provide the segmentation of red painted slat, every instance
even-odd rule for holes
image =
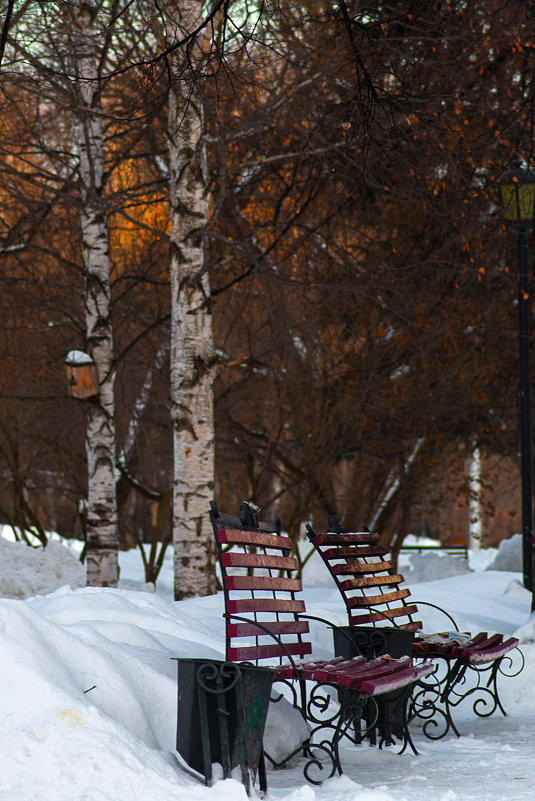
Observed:
[[[407,588],[386,594],[378,595],[356,596],[347,599],[347,606],[350,608],[371,606],[376,607],[381,604],[390,602],[404,598],[411,594]]]
[[[337,564],[331,565],[331,571],[334,575],[355,574],[371,574],[389,570],[394,567],[394,562],[390,561],[380,561],[372,563],[353,562],[349,561]]]
[[[361,655],[350,659],[343,659],[336,662],[334,660],[317,663],[318,667],[316,672],[321,673],[321,678],[325,677],[329,674],[334,675],[338,673],[346,673],[352,670],[354,673],[373,670],[385,662],[383,656],[370,660],[365,659]]]
[[[361,625],[388,620],[392,620],[399,617],[403,617],[416,614],[418,610],[416,605],[399,606],[394,609],[385,609],[380,612],[372,612],[365,614],[356,615],[350,614],[350,625]],[[411,630],[417,630],[422,628],[422,623],[419,621],[412,623],[402,624],[401,628],[407,628]]]
[[[361,532],[359,533],[335,534],[333,533],[317,534],[313,541],[315,545],[340,545],[376,543],[379,539],[378,533]]]
[[[474,651],[467,649],[462,650],[459,658],[471,664],[485,664],[500,658],[518,646],[519,640],[514,637],[508,640],[482,650]]]
[[[352,558],[356,559],[364,557],[375,556],[384,556],[390,552],[381,546],[341,547],[336,548],[330,548],[323,551],[323,555],[328,561],[343,558]]]
[[[387,656],[380,658],[381,661],[373,664],[377,660],[371,660],[357,671],[353,670],[346,671],[346,675],[353,675],[358,676],[360,680],[371,678],[378,678],[389,675],[395,674],[412,666],[412,659],[408,656],[393,660]]]
[[[223,567],[248,567],[270,569],[298,570],[297,560],[292,557],[287,557],[257,553],[253,554],[247,553],[231,551],[221,554],[221,563]]]
[[[304,600],[271,598],[245,598],[243,599],[233,599],[228,601],[227,606],[228,613],[233,614],[237,614],[251,612],[277,612],[281,613],[288,612],[300,612],[304,613],[306,610]]]
[[[309,626],[308,621],[287,620],[289,621],[266,621],[268,622],[258,621],[261,625],[272,633],[277,635],[284,634],[304,634],[309,632]],[[227,627],[227,633],[229,637],[256,636],[270,636],[258,626],[253,623],[237,622],[239,623],[229,623]]]
[[[338,683],[342,686],[357,686],[363,681],[371,679],[377,680],[384,676],[397,673],[410,667],[412,663],[410,657],[404,657],[395,661],[386,656],[367,661],[363,661],[358,659],[348,660],[335,665],[328,663],[313,671],[313,678],[319,680]]]
[[[479,643],[475,642],[476,638],[472,638],[465,647],[469,647],[471,649],[486,649],[490,647],[494,647],[503,641],[503,635],[499,634],[494,634],[489,637],[487,636],[483,641]]]
[[[294,551],[293,542],[287,537],[281,535],[258,532],[248,530],[222,529],[217,532],[217,539],[220,544],[236,544],[247,545],[280,549],[284,551]]]
[[[395,575],[377,576],[371,576],[367,575],[356,578],[343,581],[340,585],[343,591],[354,589],[358,589],[368,587],[377,587],[395,585],[400,584],[403,580],[403,576],[394,574]]]
[[[224,586],[227,590],[251,590],[256,591],[261,590],[284,591],[302,591],[301,580],[281,577],[261,576],[225,576],[223,580]]]
[[[342,674],[350,662],[365,664],[367,660],[363,657],[356,657],[352,660],[337,658],[327,661],[320,661],[301,663],[297,665],[301,677],[306,679],[318,681],[324,681],[329,683],[336,684],[337,676]]]
[[[373,696],[396,690],[413,683],[430,674],[434,669],[432,663],[427,663],[417,667],[409,668],[381,679],[375,680],[371,679],[362,683],[359,689],[369,695]]]
[[[227,659],[230,661],[256,661],[260,659],[273,658],[277,658],[286,656],[286,652],[276,644],[270,644],[257,646],[231,647],[227,648]],[[286,650],[292,655],[303,656],[311,653],[312,648],[310,643],[285,643]]]
[[[510,638],[506,641],[503,640],[503,635],[495,634],[489,637],[486,632],[481,632],[476,635],[466,644],[461,646],[446,642],[432,643],[416,640],[413,647],[413,654],[424,654],[430,656],[439,656],[452,659],[457,659],[469,664],[486,664],[494,661],[517,647],[519,641],[515,638]]]
[[[482,642],[486,641],[488,636],[486,632],[480,632],[473,637],[471,639],[467,644],[467,646],[471,647],[480,645]]]

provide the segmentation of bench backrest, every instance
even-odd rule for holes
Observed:
[[[404,576],[395,571],[394,563],[389,557],[389,552],[380,545],[379,534],[368,532],[348,533],[335,516],[329,516],[329,532],[325,534],[316,534],[308,524],[306,528],[309,539],[321,556],[332,576],[345,602],[350,625],[387,625],[389,622],[400,628],[411,630],[422,629],[422,623],[412,617],[418,612],[416,605],[406,601],[411,593],[407,588],[400,588]]]
[[[306,612],[304,600],[299,596],[302,590],[301,581],[295,577],[298,566],[292,541],[280,532],[280,520],[272,525],[257,522],[254,509],[243,503],[239,518],[220,513],[212,502],[210,515],[219,557],[225,603],[226,627],[226,658],[230,661],[248,661],[258,663],[267,660],[282,663],[288,660],[288,655],[299,658],[311,653],[312,647],[306,636],[309,632],[308,621],[298,619],[298,614]]]

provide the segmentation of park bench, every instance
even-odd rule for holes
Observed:
[[[400,652],[435,661],[436,667],[432,675],[419,681],[413,692],[409,707],[409,717],[420,717],[425,735],[432,739],[441,739],[450,729],[459,737],[459,732],[453,719],[452,710],[469,697],[474,711],[479,717],[488,717],[498,709],[506,714],[499,697],[497,681],[499,675],[517,675],[524,665],[517,638],[481,632],[474,636],[459,632],[456,623],[449,613],[434,604],[411,601],[408,587],[402,587],[403,576],[396,571],[388,550],[381,546],[379,534],[368,532],[348,533],[334,515],[329,517],[329,532],[316,534],[309,524],[306,528],[308,537],[329,571],[341,595],[347,610],[349,626],[343,630],[351,636],[359,651],[369,657],[378,654],[392,642],[396,642]],[[424,635],[418,615],[418,603],[436,608],[446,615],[454,630],[441,635]],[[338,638],[334,652],[345,653],[345,643]],[[510,655],[516,648],[519,656],[516,667]]]
[[[282,767],[300,753],[307,758],[304,773],[307,780],[317,784],[310,771],[314,767],[324,770],[323,762],[327,761],[331,776],[342,771],[339,746],[342,737],[356,744],[362,740],[362,720],[367,726],[367,716],[362,714],[382,694],[397,695],[398,709],[396,720],[403,720],[402,737],[409,738],[406,714],[407,701],[413,684],[432,672],[432,665],[424,662],[416,666],[409,655],[395,660],[387,654],[370,660],[360,656],[342,657],[325,660],[311,660],[312,646],[309,638],[309,620],[322,620],[307,614],[301,591],[301,581],[295,576],[298,566],[292,541],[281,533],[280,520],[271,526],[258,522],[253,506],[243,502],[239,518],[221,513],[212,501],[210,515],[218,551],[225,605],[226,639],[226,658],[229,663],[264,665],[269,661],[275,682],[282,683],[293,704],[301,712],[309,727],[309,736],[306,742],[278,763],[267,753],[266,758],[275,767]],[[384,738],[389,739],[393,732],[387,731]]]

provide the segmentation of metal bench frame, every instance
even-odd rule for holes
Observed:
[[[307,758],[303,773],[309,782],[320,784],[311,774],[312,767],[324,771],[322,759],[326,758],[330,766],[329,777],[342,771],[339,747],[342,737],[358,744],[362,739],[361,723],[366,708],[384,693],[399,694],[398,699],[403,720],[403,737],[411,744],[406,713],[409,690],[414,683],[433,671],[430,663],[413,664],[411,657],[395,660],[385,656],[370,660],[358,656],[352,659],[342,658],[325,661],[304,661],[311,653],[311,643],[307,638],[310,619],[322,620],[306,614],[304,600],[300,597],[301,583],[295,576],[298,567],[292,541],[281,533],[280,520],[271,526],[259,522],[251,505],[243,502],[239,518],[220,513],[212,501],[210,515],[218,551],[225,603],[226,637],[226,659],[230,662],[248,661],[259,665],[267,659],[278,661],[273,668],[275,681],[284,683],[290,690],[294,706],[300,711],[310,728],[309,739],[280,763],[265,755],[273,766],[281,768],[300,752]],[[243,645],[239,639],[252,638],[253,644]],[[367,725],[375,725],[375,715],[371,723],[366,719]],[[321,621],[332,628],[328,621]]]
[[[423,723],[423,732],[430,739],[442,739],[450,730],[460,736],[451,711],[469,698],[472,703],[473,712],[480,717],[488,717],[498,710],[506,716],[498,691],[498,676],[515,676],[523,669],[524,659],[515,637],[506,639],[500,634],[488,636],[486,632],[480,632],[463,645],[426,642],[419,634],[423,625],[416,617],[419,605],[431,606],[445,614],[456,631],[460,631],[451,615],[437,605],[410,600],[410,590],[400,586],[404,580],[402,575],[396,572],[388,550],[381,546],[379,534],[368,532],[348,533],[335,515],[328,517],[329,533],[317,535],[309,524],[306,528],[308,537],[329,571],[345,603],[350,626],[371,626],[380,631],[389,626],[414,632],[412,657],[431,659],[435,662],[435,669],[431,675],[420,680],[414,688],[409,705],[409,718],[419,718]],[[512,652],[517,654],[517,664],[513,661]]]

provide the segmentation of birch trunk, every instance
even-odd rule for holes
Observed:
[[[481,451],[477,446],[474,446],[469,457],[470,461],[469,466],[469,491],[470,489],[469,499],[468,542],[470,549],[475,551],[480,550],[483,539],[482,485],[482,474]]]
[[[172,53],[172,82],[169,101],[168,136],[169,141],[171,238],[170,263],[172,302],[171,346],[171,399],[174,442],[173,531],[175,570],[175,599],[215,592],[215,579],[212,536],[208,512],[214,489],[214,424],[213,391],[214,350],[209,299],[208,275],[197,278],[204,262],[204,228],[207,220],[208,196],[206,161],[202,143],[203,117],[199,83],[195,83],[189,59],[198,59],[201,50],[191,49],[187,57],[184,48],[180,47]],[[197,26],[202,17],[202,4],[196,0],[180,0],[166,5],[173,18],[172,27],[167,32],[177,41]]]
[[[88,419],[86,433],[86,452],[88,472],[87,522],[87,583],[91,586],[116,586],[118,573],[118,534],[115,465],[114,389],[113,344],[106,203],[104,187],[104,155],[101,106],[93,24],[96,12],[91,3],[78,1],[72,6],[77,100],[79,123],[79,139],[82,242],[86,281],[84,295],[87,349],[97,365],[99,393],[88,402]]]
[[[377,508],[371,520],[368,525],[368,529],[372,532],[379,531],[383,519],[388,510],[389,506],[396,497],[401,487],[401,477],[408,477],[410,473],[412,466],[425,440],[424,438],[419,438],[416,442],[413,450],[404,464],[401,476],[398,474],[393,479],[387,478],[388,484],[384,489],[383,493]]]

